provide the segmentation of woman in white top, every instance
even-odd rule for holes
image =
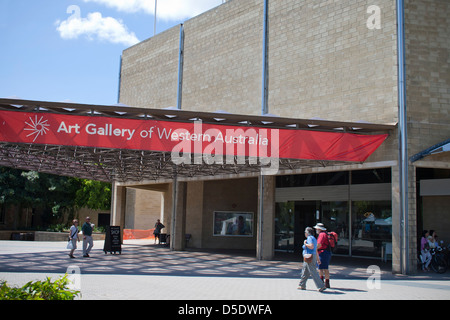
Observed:
[[[435,231],[434,230],[430,230],[428,238],[428,243],[430,248],[435,249],[439,248],[439,245],[437,240],[436,239],[437,236]]]
[[[71,258],[75,258],[73,255],[74,252],[77,247],[77,240],[80,241],[80,240],[78,237],[78,220],[76,219],[73,220],[73,224],[71,227],[69,233],[69,240],[72,244],[72,248],[69,254],[70,259]]]

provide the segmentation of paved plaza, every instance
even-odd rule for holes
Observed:
[[[222,301],[239,300],[265,301],[272,300],[301,300],[318,299],[341,300],[358,299],[362,300],[421,299],[431,300],[442,299],[450,299],[450,271],[441,275],[430,273],[421,273],[411,276],[393,275],[390,270],[390,264],[377,260],[357,259],[333,256],[331,288],[322,293],[317,292],[312,279],[307,282],[307,290],[303,291],[297,289],[301,265],[300,260],[291,255],[278,254],[273,261],[258,261],[252,252],[238,251],[229,252],[188,250],[181,252],[170,251],[166,246],[153,245],[153,241],[125,241],[121,254],[105,254],[102,250],[104,241],[96,241],[90,258],[82,258],[81,249],[75,252],[76,259],[69,259],[64,242],[42,242],[0,241],[0,280],[4,280],[16,287],[32,280],[41,280],[47,277],[56,278],[74,270],[71,277],[81,292],[80,300],[174,300],[182,302],[188,300],[218,300]]]

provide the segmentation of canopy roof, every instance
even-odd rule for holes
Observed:
[[[431,155],[450,151],[450,139],[446,139],[448,140],[443,141],[424,150],[423,151],[416,154],[410,158],[410,161],[413,162],[420,160],[425,157]]]
[[[62,102],[50,102],[10,99],[0,99],[0,165],[10,167],[108,182],[145,181],[177,177],[191,177],[258,172],[269,164],[263,161],[253,161],[258,152],[267,151],[267,157],[274,158],[274,149],[277,153],[277,164],[280,170],[333,165],[352,162],[362,162],[386,139],[387,135],[397,125],[332,121],[313,119],[296,119],[273,116],[257,116],[232,114],[221,112],[210,113],[168,109],[148,109],[117,105],[91,105]],[[216,149],[208,156],[220,155],[214,141],[206,140],[207,132],[225,133],[231,130],[235,135],[231,143],[235,149],[242,141],[243,149],[230,156],[225,145],[223,157],[227,156],[227,161],[208,163],[204,159],[206,150]],[[173,148],[179,148],[180,154],[189,152],[192,156],[189,162],[175,164]],[[281,144],[271,142],[275,132]],[[196,131],[198,122],[204,127],[203,132]],[[194,139],[203,138],[197,145]],[[152,128],[156,128],[152,138]],[[157,140],[156,129],[160,136]]]

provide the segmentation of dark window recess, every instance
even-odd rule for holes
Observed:
[[[349,176],[349,171],[343,171],[339,172],[319,173],[311,174],[297,175],[277,176],[276,185],[277,188],[297,187],[323,186],[338,185],[348,185],[350,181]],[[378,168],[380,169],[356,170],[351,172],[351,183],[356,184],[391,183],[391,168]]]

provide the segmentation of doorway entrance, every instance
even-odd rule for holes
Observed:
[[[320,217],[321,207],[321,201],[290,201],[283,203],[277,203],[276,207],[275,230],[275,250],[288,252],[292,252],[296,254],[300,254],[302,250],[302,246],[305,239],[304,233],[305,227],[313,227]]]

